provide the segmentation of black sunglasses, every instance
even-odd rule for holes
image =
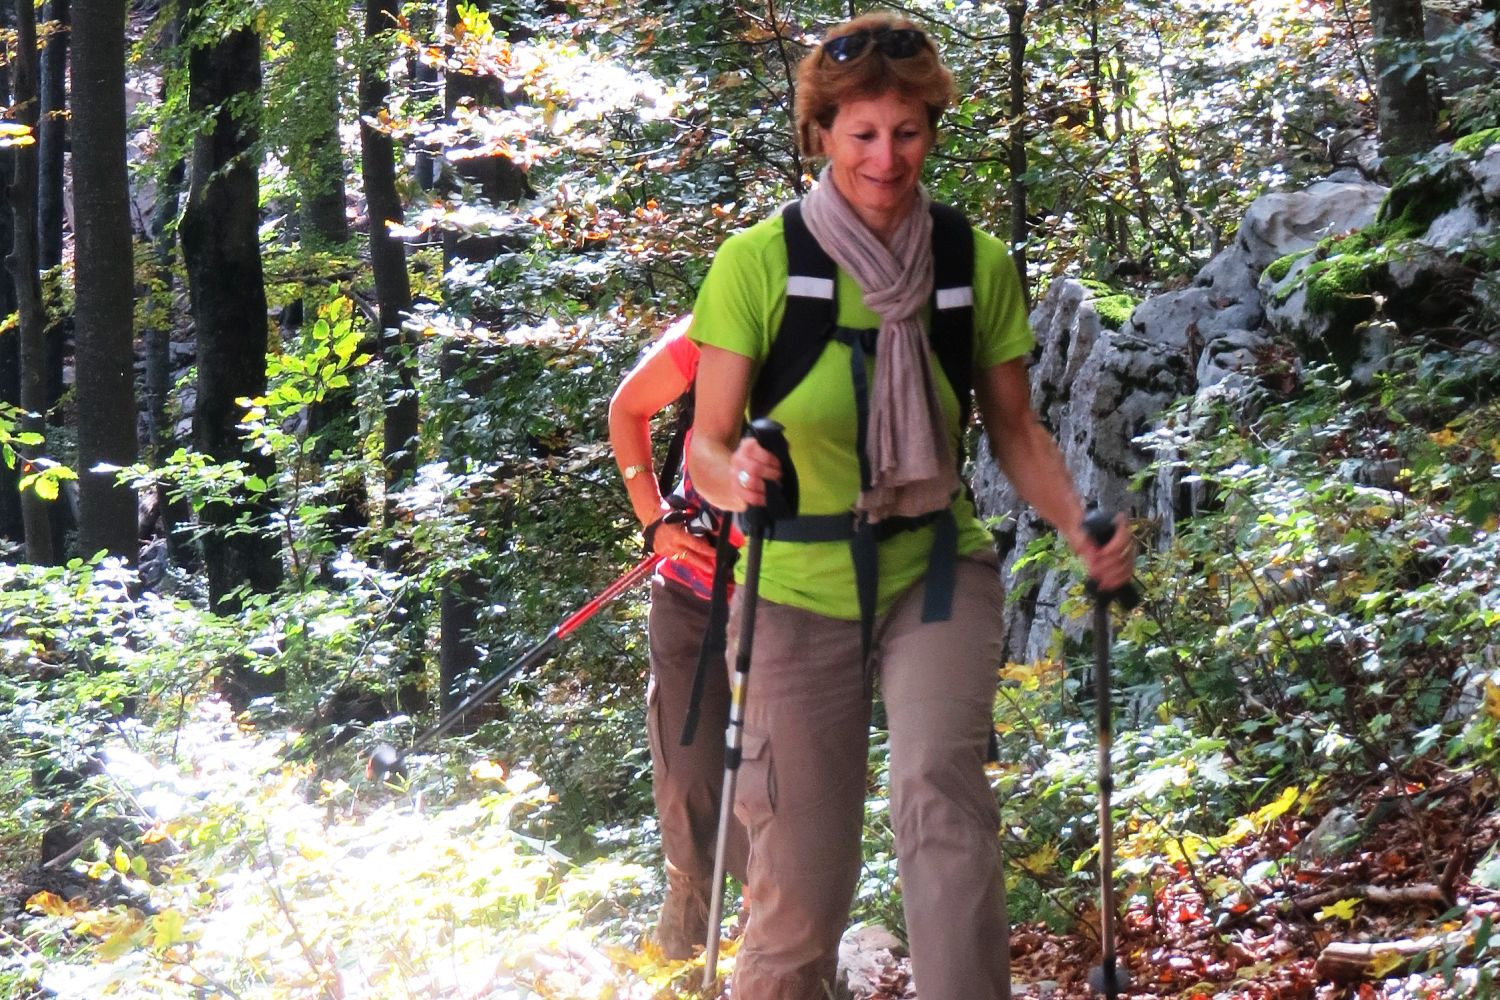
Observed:
[[[874,49],[890,59],[907,59],[915,56],[925,47],[930,47],[931,43],[923,31],[913,28],[895,28],[884,27],[876,29],[864,29],[823,42],[823,53],[837,63],[848,63],[861,55],[873,45]]]

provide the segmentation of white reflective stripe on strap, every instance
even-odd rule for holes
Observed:
[[[936,305],[938,309],[950,309],[973,306],[973,290],[971,285],[958,287],[942,288],[936,290]]]
[[[835,284],[833,279],[801,275],[789,275],[787,282],[787,296],[794,296],[832,300],[835,296]]]

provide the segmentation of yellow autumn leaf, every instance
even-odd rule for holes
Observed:
[[[1018,860],[1017,864],[1027,871],[1037,875],[1043,875],[1049,872],[1055,864],[1059,855],[1059,849],[1055,844],[1047,843],[1026,857]]]
[[[59,896],[51,892],[43,891],[35,894],[28,899],[25,906],[26,910],[30,912],[39,912],[46,916],[56,917],[72,915],[75,909]]]
[[[1036,672],[1036,666],[1032,664],[1025,664],[1014,662],[1008,662],[1000,669],[1000,676],[1002,680],[1024,683],[1025,681],[1034,677]]]
[[[1028,664],[1010,662],[1000,669],[1000,679],[1018,684],[1026,690],[1035,690],[1043,683],[1049,680],[1051,675],[1057,671],[1057,664],[1048,660],[1039,660]]]
[[[124,851],[122,847],[117,846],[112,857],[114,868],[121,873],[127,873],[130,869],[130,860]]]
[[[474,764],[470,769],[470,775],[475,780],[482,781],[486,780],[502,782],[506,779],[506,771],[503,765],[498,762],[485,760]]]
[[[1485,691],[1484,708],[1486,713],[1493,719],[1500,720],[1500,686],[1487,679],[1485,683]]]
[[[1190,833],[1175,835],[1166,843],[1158,846],[1165,860],[1173,864],[1190,864],[1206,853],[1217,849],[1219,841],[1212,839],[1206,840]]]
[[[1453,445],[1457,440],[1457,436],[1454,431],[1448,428],[1444,428],[1443,430],[1429,434],[1429,436],[1433,443],[1441,447],[1445,447]]]
[[[539,776],[532,772],[524,770],[517,771],[510,775],[505,775],[503,769],[500,767],[500,775],[493,780],[501,780],[507,791],[517,795],[524,794],[543,784],[542,780]],[[494,765],[499,768],[499,764]]]
[[[1370,978],[1383,978],[1399,967],[1404,964],[1405,960],[1396,948],[1378,950],[1370,963],[1368,973]]]
[[[131,907],[118,906],[110,908],[102,908],[81,911],[77,914],[78,922],[75,928],[77,933],[88,934],[101,939],[117,937],[121,935],[132,938],[144,929],[145,918],[142,912]]]
[[[100,958],[109,961],[119,958],[134,948],[138,942],[140,928],[129,929],[123,928],[108,936],[99,946],[97,953]]]
[[[1280,818],[1297,802],[1300,789],[1296,786],[1288,786],[1275,800],[1248,814],[1236,818],[1224,836],[1215,840],[1216,845],[1227,846],[1238,842],[1246,837],[1263,829],[1270,823]]]
[[[1328,905],[1315,914],[1315,918],[1319,920],[1329,920],[1333,919],[1346,920],[1351,920],[1361,902],[1360,898],[1350,897]]]

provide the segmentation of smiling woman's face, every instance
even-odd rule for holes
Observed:
[[[926,155],[932,149],[934,137],[924,104],[889,92],[879,97],[854,100],[841,104],[830,127],[819,129],[823,151],[828,155],[834,186],[878,238],[887,239],[912,205]]]

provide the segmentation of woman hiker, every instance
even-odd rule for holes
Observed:
[[[734,1000],[815,1000],[832,987],[838,947],[859,875],[872,685],[878,677],[891,735],[891,809],[916,989],[924,1000],[985,1000],[1009,997],[1008,941],[997,804],[983,774],[1002,647],[1002,592],[991,542],[958,476],[966,380],[997,463],[1024,499],[1060,531],[1093,578],[1109,589],[1130,580],[1134,548],[1126,530],[1097,547],[1082,528],[1085,512],[1057,447],[1031,409],[1025,358],[1033,345],[1016,270],[1002,241],[961,223],[953,240],[952,211],[933,207],[919,179],[953,86],[931,39],[907,19],[872,13],[833,28],[799,65],[795,114],[799,146],[827,163],[806,199],[724,241],[701,287],[688,334],[701,347],[689,468],[703,497],[726,512],[766,503],[766,484],[782,474],[776,457],[740,434],[747,417],[769,416],[783,425],[801,490],[798,516],[776,523],[763,553],[735,810],[750,832],[748,887],[755,901],[732,975]],[[781,343],[814,343],[790,378]],[[736,601],[729,635],[740,631]]]
[[[650,664],[647,698],[653,796],[658,814],[668,887],[655,933],[666,958],[687,959],[706,938],[724,760],[722,736],[729,714],[728,672],[722,653],[707,667],[700,704],[699,736],[686,748],[679,743],[709,616],[718,514],[703,501],[685,474],[669,498],[664,498],[653,461],[651,419],[691,389],[700,354],[685,335],[690,316],[671,324],[618,386],[609,408],[610,441],[635,514],[643,526],[649,551],[666,557],[653,578],[648,624]],[[728,872],[744,880],[747,835],[737,820],[729,836]]]

